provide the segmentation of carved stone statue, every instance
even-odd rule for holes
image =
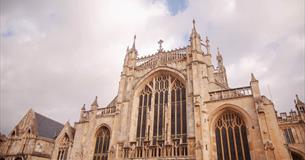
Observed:
[[[264,144],[264,149],[267,150],[274,150],[274,147],[272,142],[270,141],[272,140],[267,140]]]

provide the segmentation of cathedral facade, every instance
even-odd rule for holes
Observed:
[[[53,160],[112,160],[135,159],[159,160],[161,159],[232,160],[305,160],[305,105],[297,96],[295,102],[296,111],[292,111],[288,114],[276,112],[272,101],[260,93],[259,82],[253,74],[249,77],[249,85],[231,89],[228,84],[227,77],[222,55],[218,49],[216,54],[217,63],[215,67],[212,63],[212,55],[208,37],[203,40],[197,31],[194,22],[190,38],[190,42],[186,47],[165,51],[162,47],[162,40],[158,41],[160,46],[155,54],[143,57],[139,57],[134,40],[132,47],[127,49],[121,74],[117,96],[110,102],[108,106],[100,107],[97,102],[97,96],[89,108],[85,106],[81,108],[79,121],[72,126],[68,123],[64,125],[40,115],[31,109],[9,135],[1,138],[0,153],[1,160],[22,160],[26,159]]]

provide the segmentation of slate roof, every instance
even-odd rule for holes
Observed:
[[[106,107],[106,108],[111,107],[115,107],[115,105],[117,101],[117,96],[115,97],[114,98]]]
[[[60,132],[63,129],[64,125],[47,117],[35,112],[35,115],[37,127],[37,132],[38,136],[54,139],[56,138],[56,137]]]

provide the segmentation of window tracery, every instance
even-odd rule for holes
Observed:
[[[110,141],[110,132],[108,128],[104,126],[102,126],[97,132],[96,136],[96,140],[94,154],[93,160],[107,160],[108,158],[108,152]]]
[[[160,74],[155,76],[152,80],[148,82],[140,93],[139,98],[138,115],[137,132],[136,136],[138,144],[142,144],[143,140],[152,140],[152,145],[160,145],[164,144],[164,141],[170,141],[167,139],[168,135],[169,135],[173,141],[180,143],[186,143],[187,139],[186,112],[186,90],[184,84],[176,78],[168,74]],[[150,125],[147,121],[149,117],[153,118]],[[149,135],[151,131],[152,135]],[[165,116],[168,115],[168,118]]]
[[[247,136],[247,131],[245,123],[237,113],[231,111],[227,111],[220,116],[216,122],[215,127],[216,145],[217,155],[217,159],[220,160],[224,160],[222,159],[229,160],[249,160],[251,159],[250,154]]]
[[[59,148],[57,158],[57,160],[66,160],[67,158],[68,151],[69,147],[69,138],[67,134],[65,134],[62,138],[59,143]]]

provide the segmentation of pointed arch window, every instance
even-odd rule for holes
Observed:
[[[152,140],[152,144],[155,145],[160,142],[167,140],[166,138],[171,135],[172,140],[178,140],[182,142],[186,143],[187,136],[186,115],[186,90],[184,84],[176,78],[168,74],[159,74],[150,81],[145,85],[144,89],[140,92],[139,99],[137,129],[136,137],[138,142],[141,144],[145,138],[147,140]],[[149,116],[152,122],[148,123],[148,120]],[[166,115],[168,115],[170,119],[166,119]]]
[[[231,111],[227,111],[220,116],[216,122],[215,127],[216,146],[217,154],[217,159],[220,160],[249,160],[251,159],[250,154],[247,136],[247,131],[245,123],[237,113]]]
[[[110,132],[108,128],[104,126],[102,126],[97,132],[96,136],[96,140],[94,154],[93,160],[107,160],[108,158],[108,153],[110,141]]]
[[[138,140],[143,141],[146,136],[145,137],[146,125],[147,117],[146,117],[148,108],[150,111],[151,109],[151,102],[152,94],[151,89],[147,86],[143,89],[139,98],[138,118],[137,132],[136,137],[137,135]]]
[[[67,158],[69,146],[69,138],[67,134],[65,132],[65,134],[60,140],[59,144],[59,148],[57,158],[57,160],[66,160]]]

